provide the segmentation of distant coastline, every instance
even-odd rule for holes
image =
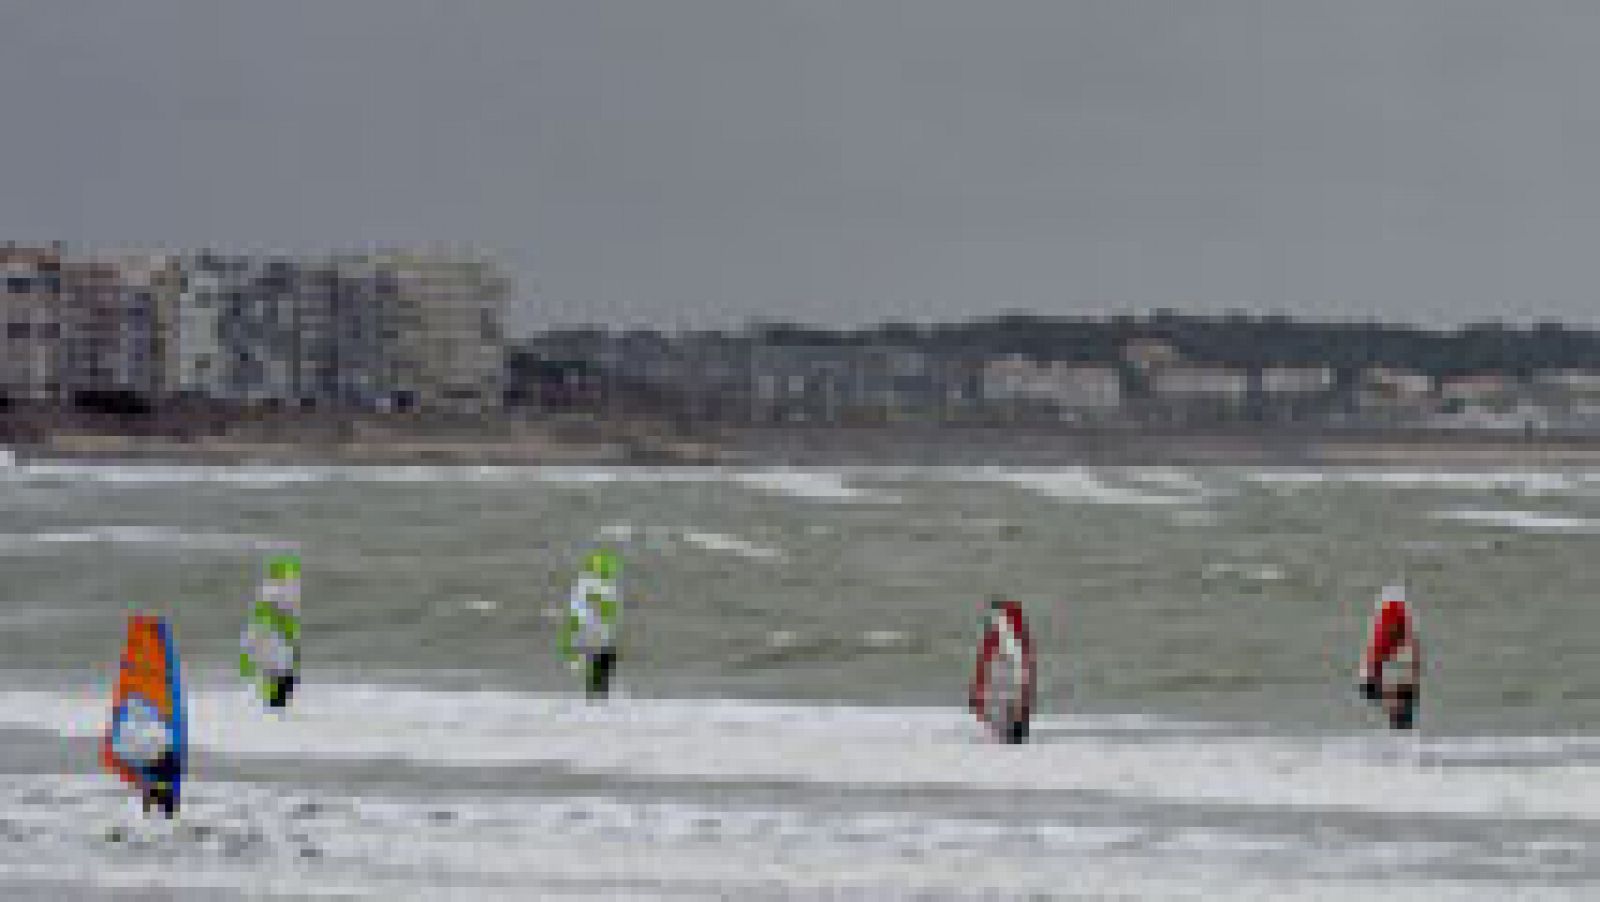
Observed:
[[[1521,435],[1413,430],[1312,431],[1257,428],[1167,430],[923,425],[733,427],[678,436],[654,423],[531,423],[511,432],[472,434],[387,433],[301,440],[288,437],[203,436],[187,438],[141,436],[106,432],[60,432],[8,445],[17,462],[58,461],[251,465],[533,465],[819,467],[842,466],[1070,466],[1074,465],[1320,467],[1398,466],[1407,468],[1600,467],[1600,439],[1592,436]]]

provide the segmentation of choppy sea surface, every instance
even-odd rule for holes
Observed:
[[[1032,470],[967,468],[788,470],[414,467],[162,467],[44,463],[0,468],[0,889],[5,898],[1361,898],[1600,898],[1600,604],[1600,473],[1065,468]],[[126,610],[168,614],[186,670],[193,759],[180,819],[150,823],[95,758]],[[266,714],[231,673],[245,604],[265,553],[298,547],[305,563],[306,681],[288,713]],[[1041,655],[1041,711],[1031,743],[1013,748],[987,741],[962,707],[982,604],[999,592],[1025,603]],[[589,705],[552,649],[575,559],[595,540],[624,549],[626,611],[618,698]],[[1427,665],[1419,732],[1391,735],[1354,693],[1354,667],[1375,591],[1403,580],[1420,620]]]

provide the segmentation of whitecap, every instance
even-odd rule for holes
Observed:
[[[770,561],[781,561],[786,557],[781,550],[760,546],[734,536],[718,533],[691,531],[684,531],[681,536],[687,542],[708,551],[728,553],[750,559]]]
[[[1094,504],[1140,506],[1180,506],[1198,503],[1203,497],[1192,493],[1167,494],[1144,491],[1133,488],[1112,485],[1086,468],[1072,468],[1059,470],[1029,471],[993,470],[985,472],[984,478],[1014,485],[1047,497]]]
[[[1437,511],[1432,514],[1436,518],[1492,526],[1499,526],[1521,531],[1539,533],[1570,533],[1589,534],[1600,532],[1600,520],[1590,518],[1530,511],[1461,508]]]
[[[164,526],[112,525],[71,530],[0,534],[0,550],[23,551],[44,546],[91,544],[102,543],[180,549],[220,551],[248,551],[293,550],[298,544],[287,540],[243,534],[189,532]]]

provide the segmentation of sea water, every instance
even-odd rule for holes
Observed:
[[[0,893],[9,898],[237,897],[476,898],[1591,898],[1600,890],[1600,695],[1593,531],[1600,522],[1600,475],[1578,472],[1259,471],[1232,469],[968,469],[212,468],[21,464],[0,475]],[[129,795],[95,758],[125,612],[133,606],[170,616],[188,681],[191,765],[179,822],[160,828],[131,814]],[[287,712],[269,715],[233,674],[239,628],[265,553],[297,546],[304,560],[305,681]],[[977,634],[991,594],[1023,601],[1040,655],[1040,713],[1028,745],[995,744],[963,708]],[[603,537],[625,551],[620,697],[590,704],[554,650],[569,581],[587,543]],[[1355,666],[1375,591],[1403,580],[1420,622],[1427,673],[1418,732],[1391,734],[1355,691]]]

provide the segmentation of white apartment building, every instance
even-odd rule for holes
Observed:
[[[1062,411],[1109,411],[1117,409],[1122,404],[1122,388],[1120,375],[1115,367],[1062,361],[1035,361],[1017,354],[985,362],[981,374],[981,393],[986,401],[1004,401],[1042,402]]]

